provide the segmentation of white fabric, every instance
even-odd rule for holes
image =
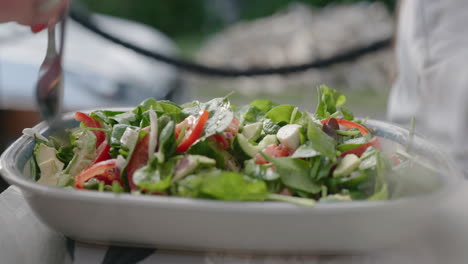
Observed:
[[[38,220],[28,206],[19,189],[15,187],[10,187],[0,194],[0,263],[30,264],[35,263],[47,263],[52,264],[57,263],[66,263],[65,238],[61,235],[52,231]]]
[[[468,36],[467,32],[468,20],[468,0],[401,0],[396,50],[398,76],[391,93],[388,106],[388,117],[390,121],[407,125],[414,115],[416,122],[416,130],[431,137],[442,145],[447,147],[447,151],[454,154],[461,166],[468,168],[468,145],[466,132],[468,131],[468,76],[467,72],[468,60]]]

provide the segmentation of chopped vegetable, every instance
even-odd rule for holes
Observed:
[[[385,174],[393,169],[394,163],[401,167],[409,158],[399,155],[397,164],[381,150],[379,139],[343,105],[347,97],[335,90],[322,86],[318,88],[319,101],[314,115],[290,105],[279,105],[267,100],[256,100],[243,107],[233,107],[227,98],[216,98],[204,103],[196,101],[179,106],[171,102],[147,99],[132,110],[127,112],[98,110],[88,114],[77,112],[74,119],[81,122],[80,126],[71,130],[70,142],[36,137],[36,146],[30,166],[33,174],[40,183],[117,193],[127,192],[152,195],[164,195],[228,201],[280,201],[312,207],[317,202],[347,202],[358,199],[380,200],[389,198],[390,187]]]

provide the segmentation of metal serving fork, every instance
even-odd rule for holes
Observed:
[[[46,55],[42,64],[40,67],[38,81],[36,85],[36,97],[39,110],[41,117],[48,122],[51,128],[60,128],[63,96],[63,86],[64,82],[63,77],[62,61],[64,46],[66,19],[69,10],[65,9],[62,14],[60,25],[60,32],[58,52],[56,47],[55,30],[56,24],[49,25],[48,30],[48,42]]]

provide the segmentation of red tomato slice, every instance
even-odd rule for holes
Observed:
[[[84,170],[76,176],[75,181],[75,187],[78,189],[84,189],[84,184],[89,180],[93,178],[97,178],[98,180],[103,181],[107,184],[111,184],[114,181],[118,181],[120,184],[120,172],[116,166],[116,159],[112,159],[110,160],[102,161],[91,166]]]
[[[232,121],[223,133],[213,135],[213,136],[216,141],[223,149],[228,149],[234,137],[238,132],[240,122],[239,121],[235,116]]]
[[[229,146],[230,145],[228,140],[224,135],[216,134],[214,135],[213,136],[216,141],[223,149],[227,149]]]
[[[373,137],[369,142],[361,145],[353,149],[346,151],[341,154],[341,157],[343,157],[347,155],[348,154],[354,154],[358,156],[359,157],[365,152],[368,147],[373,146],[380,150],[381,150],[381,146],[377,137]]]
[[[368,134],[369,132],[365,127],[361,125],[351,121],[345,119],[335,118],[339,125],[344,127],[348,129],[356,128],[360,131],[362,135]],[[321,123],[324,124],[328,123],[330,119],[330,118],[326,119],[321,120]]]
[[[95,119],[84,113],[80,112],[76,112],[75,116],[75,120],[83,122],[86,127],[95,128],[102,128],[101,124]],[[101,131],[92,130],[92,132],[96,137],[96,148],[100,146],[100,144],[104,141],[106,136],[105,132]]]
[[[93,164],[110,159],[111,157],[109,153],[110,149],[110,147],[105,140],[99,146],[97,149],[97,155],[95,159],[92,164]]]
[[[180,143],[177,147],[177,151],[179,152],[183,152],[187,151],[190,147],[201,135],[203,131],[205,125],[209,117],[209,112],[205,110],[204,110],[195,122],[193,122],[193,125],[189,124],[192,122],[187,122],[188,127],[187,128],[184,137]],[[176,132],[177,137],[179,133]],[[179,132],[182,129],[178,129]],[[186,119],[191,118],[190,116]],[[186,122],[184,120],[182,123]]]
[[[290,155],[288,149],[282,146],[275,144],[271,144],[266,147],[262,152],[269,156],[276,158],[279,157],[286,157]],[[270,162],[266,160],[265,160],[262,155],[258,153],[255,157],[256,161],[254,162],[257,164],[266,164]]]
[[[232,135],[236,135],[238,133],[240,121],[235,117],[234,117],[232,121],[228,127],[226,128],[225,132],[228,132],[232,134]]]
[[[150,136],[148,132],[142,139],[141,138],[135,147],[129,162],[126,168],[126,172],[129,186],[131,190],[137,190],[138,188],[133,181],[133,175],[135,171],[144,166],[148,163],[149,157],[148,153],[149,143],[149,138]]]
[[[189,116],[181,122],[180,123],[176,125],[175,130],[176,138],[178,138],[179,134],[180,134],[184,127],[192,127],[195,123],[197,119],[195,116],[191,115],[192,116]]]

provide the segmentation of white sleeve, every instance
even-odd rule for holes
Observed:
[[[410,119],[414,116],[416,121],[416,130],[430,137],[447,148],[459,160],[461,165],[468,163],[468,102],[468,0],[404,0],[401,4],[396,47],[397,65],[398,76],[390,95],[388,107],[388,117],[390,121],[402,124],[408,124]]]

